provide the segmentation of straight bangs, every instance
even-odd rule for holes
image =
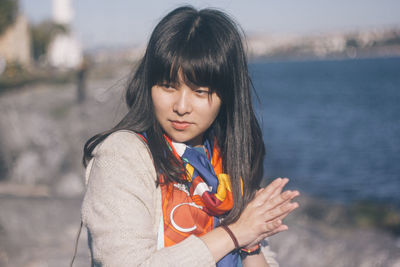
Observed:
[[[217,47],[219,46],[218,42],[213,42],[211,36],[198,36],[201,34],[197,34],[188,40],[175,38],[170,38],[170,43],[155,53],[150,68],[150,83],[151,85],[168,83],[166,84],[179,85],[180,82],[183,82],[190,87],[209,87],[210,93],[215,92],[221,96],[221,91],[225,91],[230,85],[232,79],[228,78],[226,62],[223,51],[218,51]]]

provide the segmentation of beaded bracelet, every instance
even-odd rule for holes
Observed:
[[[247,256],[259,254],[261,250],[261,248],[260,244],[257,244],[257,245],[249,249],[243,248],[242,247],[239,251],[240,256],[243,258],[245,258]]]

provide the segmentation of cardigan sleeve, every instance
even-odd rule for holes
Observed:
[[[89,163],[87,170],[87,188],[82,206],[82,220],[90,235],[90,244],[92,256],[95,265],[107,267],[116,266],[120,267],[129,266],[216,266],[212,255],[203,241],[195,236],[191,236],[178,244],[173,246],[157,250],[157,232],[161,215],[161,193],[155,185],[155,169],[147,147],[137,135],[128,131],[119,131],[110,135],[100,144],[95,149],[94,156]]]

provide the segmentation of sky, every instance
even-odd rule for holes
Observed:
[[[290,34],[304,35],[317,34],[328,32],[349,31],[363,29],[374,29],[394,27],[400,27],[400,1],[396,0],[264,0],[216,0],[212,1],[132,0],[72,0],[74,15],[72,28],[76,36],[82,41],[84,48],[109,47],[126,47],[145,44],[153,28],[161,18],[174,8],[187,3],[197,8],[215,7],[223,10],[235,18],[242,27],[248,36],[255,34],[275,34],[279,35]],[[51,17],[52,9],[52,0],[20,0],[21,11],[26,15],[31,22],[36,23]]]

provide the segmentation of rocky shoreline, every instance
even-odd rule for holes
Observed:
[[[299,200],[301,206],[294,214],[289,216],[285,222],[289,227],[288,231],[279,234],[270,238],[271,247],[276,253],[281,266],[327,266],[344,266],[348,267],[365,266],[376,266],[395,267],[400,266],[400,239],[386,231],[370,228],[362,228],[351,225],[333,224],[328,213],[324,218],[318,219],[312,218],[306,211],[311,203],[319,200],[301,196]],[[13,196],[9,194],[0,194],[0,266],[21,267],[68,265],[72,258],[74,246],[80,223],[80,208],[82,197],[38,196]],[[77,256],[74,266],[89,266],[90,261],[86,235],[86,229],[83,229],[79,241]],[[328,210],[341,209],[334,205],[314,204],[312,206],[320,205]]]

